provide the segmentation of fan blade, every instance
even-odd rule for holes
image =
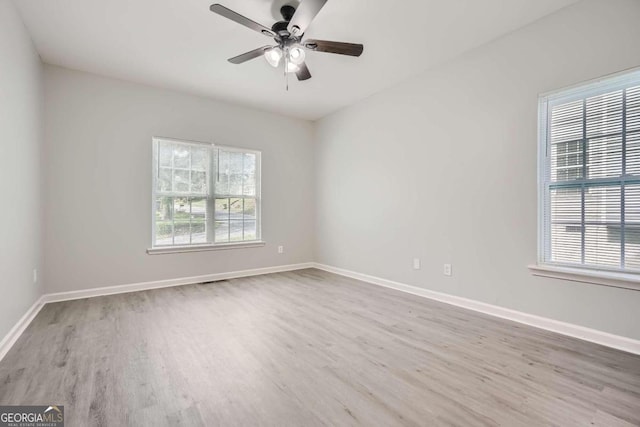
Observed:
[[[312,77],[306,63],[303,62],[303,63],[298,66],[299,68],[297,72],[296,71],[296,75],[299,81],[302,81],[310,79]]]
[[[327,0],[302,0],[302,1],[295,12],[287,28],[289,32],[295,36],[301,36],[325,4],[326,4]]]
[[[262,56],[267,49],[271,48],[271,46],[265,46],[258,48],[232,58],[228,59],[228,61],[234,64],[240,64],[256,58]]]
[[[244,26],[261,33],[269,37],[276,37],[276,34],[270,29],[258,23],[253,21],[248,18],[233,11],[225,7],[220,4],[213,4],[209,7],[211,11],[231,20]]]
[[[330,53],[353,56],[359,57],[363,52],[364,46],[360,44],[347,43],[330,41],[309,39],[304,42],[305,47],[313,51]]]

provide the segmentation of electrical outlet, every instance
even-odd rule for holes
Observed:
[[[445,276],[451,276],[452,274],[452,265],[450,264],[444,264],[444,268],[443,271]]]
[[[33,282],[34,284],[37,283],[37,270],[35,267],[33,270]]]
[[[419,270],[421,267],[421,263],[419,258],[414,258],[413,261],[413,269],[415,270]]]
[[[279,254],[283,254],[284,252],[284,247],[282,246],[278,246],[278,252]]]

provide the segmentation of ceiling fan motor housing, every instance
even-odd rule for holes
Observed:
[[[283,21],[276,22],[271,29],[283,39],[289,38],[291,34],[288,30],[288,25],[294,14],[296,10],[293,6],[289,5],[285,5],[281,7],[280,12],[283,18]]]

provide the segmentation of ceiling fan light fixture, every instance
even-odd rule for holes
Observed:
[[[275,68],[277,68],[278,67],[283,56],[282,50],[278,47],[274,47],[274,48],[267,49],[264,54],[265,58],[270,65]]]
[[[290,63],[298,65],[304,62],[306,54],[303,48],[299,46],[295,46],[290,49],[289,50],[288,54]]]

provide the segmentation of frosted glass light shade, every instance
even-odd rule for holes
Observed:
[[[278,47],[274,47],[265,51],[264,56],[267,61],[272,67],[277,68],[283,56],[283,54],[282,50]]]
[[[297,46],[293,47],[289,50],[289,61],[290,63],[298,65],[304,62],[306,54],[303,48]]]

